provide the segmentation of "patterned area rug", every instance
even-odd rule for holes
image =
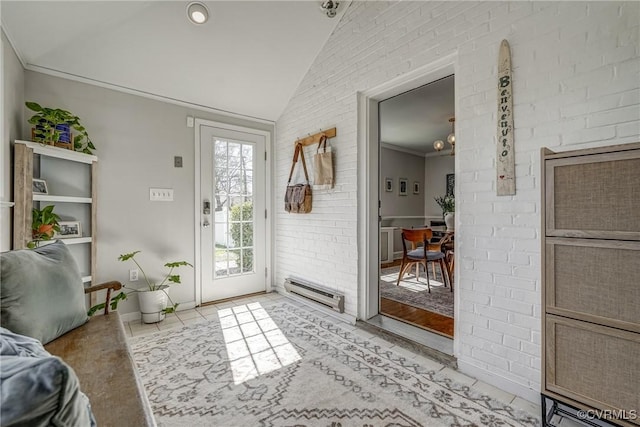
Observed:
[[[423,426],[537,426],[540,422],[535,417],[457,384],[443,374],[432,371],[360,336],[357,332],[328,321],[305,308],[289,302],[277,301],[242,305],[218,311],[219,321],[209,321],[131,339],[134,356],[159,426],[320,426],[324,427]]]
[[[445,287],[440,276],[440,272],[437,268],[438,279],[434,278],[430,265],[429,270],[430,277],[431,293],[428,293],[427,288],[426,279],[422,270],[421,271],[420,281],[416,280],[415,273],[415,267],[405,274],[398,287],[396,284],[400,268],[399,266],[381,269],[380,286],[380,296],[395,301],[415,307],[438,313],[448,317],[454,318],[454,296],[449,287]]]

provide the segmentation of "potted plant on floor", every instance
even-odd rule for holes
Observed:
[[[27,121],[31,124],[35,126],[33,133],[33,141],[51,145],[56,145],[61,143],[64,147],[68,145],[70,149],[88,154],[92,154],[92,150],[96,149],[89,136],[85,128],[80,122],[80,118],[66,110],[43,107],[34,102],[26,102],[25,106],[36,113]],[[71,128],[79,133],[71,141]]]
[[[143,322],[146,323],[156,323],[161,321],[165,318],[165,314],[174,312],[179,305],[173,302],[169,296],[167,291],[171,284],[178,284],[182,282],[179,274],[174,274],[174,269],[184,266],[188,266],[193,267],[193,265],[185,261],[166,262],[163,267],[169,268],[160,281],[151,281],[144,270],[138,262],[135,257],[140,251],[135,252],[123,254],[118,257],[118,260],[125,262],[132,261],[138,268],[143,277],[146,284],[145,288],[137,289],[125,286],[125,291],[115,296],[111,301],[111,306],[112,310],[116,309],[119,301],[126,299],[128,295],[134,292],[137,293]],[[89,313],[90,315],[99,310],[104,309],[104,303],[92,307]],[[168,300],[172,305],[167,306]]]
[[[41,241],[51,240],[55,232],[60,232],[59,223],[60,217],[55,213],[53,211],[54,207],[52,204],[41,209],[35,208],[32,209],[32,241],[27,244],[27,247],[31,249],[38,247]]]

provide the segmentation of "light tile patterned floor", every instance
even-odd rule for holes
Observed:
[[[309,306],[304,306],[308,309],[324,319],[333,321],[363,337],[378,340],[380,345],[388,345],[391,350],[411,359],[419,362],[430,369],[440,371],[460,383],[474,388],[489,396],[504,402],[508,402],[512,407],[524,410],[536,416],[540,416],[540,406],[535,404],[507,392],[499,389],[446,367],[438,362],[417,354],[405,348],[387,342],[383,338],[342,321],[322,311],[316,310]],[[242,305],[252,302],[262,302],[284,300],[296,305],[302,305],[301,303],[276,293],[271,293],[196,308],[167,315],[162,322],[155,324],[143,324],[140,320],[124,322],[125,330],[130,337],[143,335],[208,320],[218,320],[217,312],[221,309]]]

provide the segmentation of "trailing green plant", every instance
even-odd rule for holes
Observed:
[[[253,203],[248,201],[241,204],[233,206],[230,213],[231,219],[231,224],[230,231],[232,239],[236,246],[243,248],[253,246],[253,222],[245,222],[253,218]],[[237,255],[238,259],[241,259],[242,271],[248,271],[253,269],[253,251],[250,250],[234,249],[229,251]]]
[[[443,212],[443,216],[447,213],[451,212],[455,212],[455,199],[453,195],[447,195],[445,196],[438,196],[434,198],[434,199],[438,204],[441,208]]]
[[[121,292],[116,295],[110,299],[110,304],[111,310],[116,310],[120,301],[127,299],[127,295],[125,292]],[[91,307],[87,313],[89,317],[94,315],[96,312],[104,310],[106,303],[103,302]]]
[[[131,288],[125,285],[123,287],[126,291],[121,292],[111,299],[110,306],[112,310],[117,309],[118,303],[122,300],[127,299],[128,295],[135,292],[163,291],[172,305],[162,310],[166,314],[175,312],[179,304],[172,301],[169,295],[166,291],[167,287],[173,284],[181,284],[181,279],[179,274],[174,274],[174,269],[184,266],[188,266],[193,267],[193,265],[185,261],[166,262],[163,267],[169,268],[160,281],[154,281],[150,280],[146,273],[135,257],[140,251],[135,251],[130,253],[122,254],[117,259],[123,262],[132,261],[138,268],[146,284],[145,288],[139,289]],[[91,307],[88,313],[89,317],[96,312],[105,308],[105,302]]]
[[[62,132],[58,129],[58,125],[67,125],[79,133],[74,137],[72,142],[74,150],[88,154],[92,154],[92,150],[96,149],[85,128],[80,122],[79,117],[66,110],[43,107],[34,102],[26,102],[25,106],[36,113],[27,121],[31,124],[35,126],[34,135],[35,142],[50,143],[54,144],[59,141]]]
[[[39,246],[39,241],[50,240],[53,238],[54,233],[60,231],[59,224],[60,218],[57,214],[53,212],[54,206],[52,205],[48,205],[41,209],[35,208],[32,209],[32,241],[27,244],[28,247],[32,249]]]

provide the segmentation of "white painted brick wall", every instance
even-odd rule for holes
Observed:
[[[457,51],[456,95],[457,251],[458,261],[456,355],[461,365],[472,366],[488,378],[497,378],[537,392],[540,384],[540,194],[539,151],[541,147],[562,150],[640,141],[640,97],[639,2],[353,2],[277,122],[275,179],[276,187],[276,286],[281,286],[285,277],[293,274],[346,293],[346,312],[357,314],[358,253],[357,248],[357,113],[356,94]],[[336,189],[315,192],[313,213],[306,215],[289,215],[281,207],[295,139],[334,125],[339,135],[331,141],[336,159]],[[511,43],[514,72],[514,100],[517,194],[511,197],[495,196],[496,67],[498,46],[504,37]],[[306,152],[310,161],[312,148]]]

